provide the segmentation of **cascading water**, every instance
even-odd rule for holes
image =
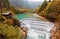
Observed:
[[[54,25],[52,22],[43,21],[33,18],[27,18],[20,20],[21,22],[21,26],[23,27],[27,27],[28,28],[27,39],[49,39],[50,35],[50,31]]]
[[[33,13],[34,14],[30,13],[28,14],[30,15],[26,14],[17,14],[16,17],[20,20],[21,24],[21,27],[27,27],[28,29],[27,38],[25,39],[49,39],[50,35],[50,31],[54,25],[54,23],[42,20],[42,17],[41,19],[37,19],[34,17],[39,17],[37,14]],[[31,14],[32,14],[32,15],[31,16]]]

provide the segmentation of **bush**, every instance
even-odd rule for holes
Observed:
[[[10,25],[0,23],[0,39],[21,39],[22,33],[20,32],[19,27],[14,27]]]

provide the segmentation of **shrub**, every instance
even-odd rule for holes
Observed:
[[[19,29],[19,27],[14,27],[10,25],[0,23],[0,39],[4,38],[5,39],[21,39],[22,34]]]

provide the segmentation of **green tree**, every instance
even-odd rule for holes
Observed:
[[[9,5],[10,5],[8,0],[0,0],[2,2],[0,2],[1,4],[1,8],[6,8],[7,11],[9,9]]]
[[[37,12],[41,13],[40,12],[44,10],[47,5],[48,2],[45,0],[44,1],[37,11]]]

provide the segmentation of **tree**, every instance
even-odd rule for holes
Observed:
[[[51,0],[48,1],[51,2]]]
[[[40,8],[36,11],[39,13],[43,11],[47,5],[48,2],[45,0],[44,1],[41,6],[37,7]]]
[[[9,8],[9,1],[7,0],[0,0],[1,5],[0,3],[1,7],[1,14],[4,10],[4,9],[8,10]],[[3,10],[2,11],[2,9],[3,9]]]

